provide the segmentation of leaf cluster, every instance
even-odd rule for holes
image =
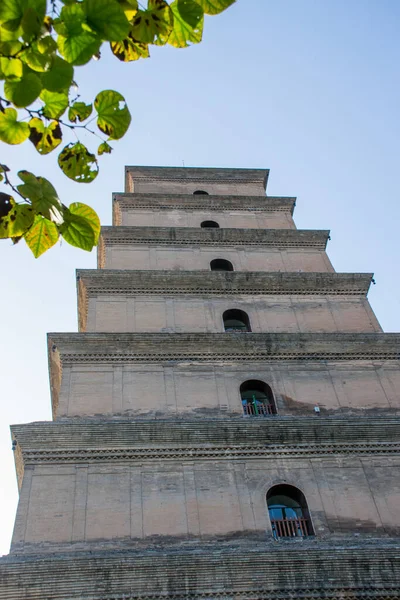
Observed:
[[[0,141],[14,146],[29,140],[40,155],[46,155],[58,149],[58,164],[63,173],[75,182],[89,183],[97,177],[99,170],[98,157],[113,151],[110,143],[123,137],[131,124],[131,115],[124,97],[117,91],[107,89],[99,92],[92,102],[85,102],[77,95],[76,70],[93,60],[101,58],[102,44],[108,43],[112,53],[119,61],[128,62],[150,57],[150,45],[171,45],[177,48],[184,48],[202,40],[205,14],[217,15],[231,5],[236,0],[147,0],[147,6],[142,6],[137,0],[28,0],[0,0],[0,79],[3,83],[3,93],[0,97]],[[23,178],[28,176],[26,171],[20,171],[19,176],[25,183],[12,188],[26,200],[20,205],[12,197],[2,194],[0,211],[0,237],[17,239],[23,235],[30,248],[42,248],[34,251],[35,256],[43,252],[45,238],[50,245],[61,235],[69,242],[85,249],[89,249],[88,236],[72,235],[71,223],[84,216],[64,207],[58,199],[52,206],[63,222],[59,224],[52,218],[52,214],[39,209],[34,190],[39,188],[49,203],[51,182],[31,174],[29,185]],[[92,151],[83,144],[78,134],[83,130],[101,139],[97,149]],[[0,171],[0,179],[11,186],[7,170]],[[66,139],[72,133],[76,135],[74,142]],[[92,243],[98,243],[95,234]]]
[[[56,190],[46,178],[38,177],[27,171],[19,171],[18,176],[22,183],[13,188],[23,202],[16,202],[13,196],[0,192],[0,239],[11,238],[15,244],[23,237],[36,258],[52,247],[61,237],[71,245],[90,251],[97,244],[100,232],[100,221],[95,211],[85,204],[76,202],[67,207],[60,202]],[[9,168],[5,165],[0,165],[0,177],[8,179]]]

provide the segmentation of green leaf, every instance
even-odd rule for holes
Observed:
[[[17,121],[18,112],[13,108],[7,108],[4,112],[0,112],[0,140],[8,144],[14,145],[15,144],[19,144],[25,141],[29,136],[30,132],[29,125],[26,123]]]
[[[148,10],[138,10],[132,22],[131,37],[138,42],[146,43],[157,43],[160,45],[165,44],[173,28],[174,20],[172,12],[169,6],[165,0],[148,0]]]
[[[37,72],[44,72],[50,68],[51,62],[51,55],[45,54],[40,53],[35,44],[32,44],[28,49],[24,51],[21,55],[22,60],[33,70]]]
[[[38,97],[42,89],[42,84],[40,78],[32,72],[27,72],[20,80],[14,81],[6,81],[4,85],[4,91],[6,98],[12,102],[17,108],[23,108],[32,104]]]
[[[37,48],[40,53],[48,55],[54,53],[57,49],[57,45],[56,41],[50,36],[48,35],[41,38],[36,42]]]
[[[37,22],[42,22],[45,16],[46,8],[46,0],[1,0],[0,5],[0,23],[3,24],[3,28],[10,31],[16,31],[21,25],[27,29],[25,33],[29,36],[32,35],[31,31],[33,28],[36,32]]]
[[[192,0],[177,0],[177,7],[180,15],[183,20],[188,23],[191,28],[196,28],[204,14],[203,10],[196,1]]]
[[[58,220],[62,211],[62,207],[55,189],[49,181],[43,177],[37,177],[33,174],[25,170],[18,172],[18,176],[24,183],[17,186],[18,190],[22,196],[30,200],[35,213],[43,216],[51,220]]]
[[[83,28],[86,23],[86,18],[84,10],[80,4],[64,5],[60,17],[54,21],[54,28],[59,35],[57,42],[58,49],[66,61],[74,65],[82,65],[87,63],[99,50],[101,44],[101,40],[98,35]]]
[[[40,99],[44,102],[43,112],[44,116],[48,118],[59,119],[63,115],[69,104],[68,95],[65,93],[51,92],[47,90],[42,90],[40,95]]]
[[[23,30],[23,36],[26,41],[30,41],[33,37],[38,35],[41,29],[42,24],[43,20],[35,9],[31,7],[27,7],[24,12],[23,16],[21,20],[21,26]]]
[[[204,20],[204,16],[200,19],[195,27],[191,27],[181,16],[178,7],[178,0],[176,0],[170,5],[174,18],[174,25],[173,30],[168,39],[168,43],[177,48],[183,48],[189,46],[188,42],[193,43],[197,43],[201,42],[202,38]]]
[[[211,15],[215,15],[220,13],[236,2],[236,0],[195,0],[201,7],[206,14]]]
[[[5,79],[12,81],[12,80],[21,78],[23,73],[23,66],[22,61],[18,58],[12,58],[0,57],[0,80]]]
[[[87,24],[104,39],[110,41],[119,41],[123,39],[127,36],[130,29],[130,24],[122,8],[116,0],[85,0]]]
[[[98,150],[98,155],[102,155],[106,153],[110,155],[113,149],[107,142],[103,142],[103,143],[99,145]]]
[[[54,150],[61,143],[62,137],[62,132],[59,123],[56,121],[52,121],[47,125],[39,118],[34,117],[30,120],[29,124],[30,130],[30,134],[29,138],[39,153],[43,155],[47,154]]]
[[[76,143],[71,143],[64,147],[58,158],[58,163],[61,169],[67,177],[77,182],[89,183],[97,177],[98,171],[98,166],[96,156],[88,151],[88,149],[82,144],[78,142]]]
[[[118,92],[111,90],[106,90],[99,93],[96,97],[94,103],[95,108],[98,113],[97,125],[102,132],[109,136],[110,139],[120,139],[125,134],[129,127],[131,120],[131,116],[123,96]]]
[[[32,224],[34,219],[34,212],[32,207],[28,204],[16,204],[13,198],[6,194],[0,193],[0,239],[4,239],[23,235],[29,228]]]
[[[97,245],[100,234],[101,228],[100,220],[97,214],[94,209],[84,203],[80,203],[76,202],[71,204],[68,208],[70,214],[84,219],[88,222],[92,229],[94,233],[95,246]]]
[[[50,248],[55,245],[59,238],[59,232],[55,223],[42,216],[36,215],[33,224],[24,236],[25,241],[35,257],[37,258]]]
[[[0,55],[3,55],[7,57],[12,57],[16,55],[20,51],[22,47],[22,43],[18,40],[7,40],[8,35],[4,35],[5,31],[0,27]]]
[[[77,121],[82,122],[88,118],[91,114],[93,109],[92,104],[87,105],[83,102],[76,102],[70,106],[68,113],[68,117],[71,122],[76,123]]]
[[[16,0],[3,0],[0,4],[0,23],[4,23],[4,22],[17,20],[22,18],[23,10],[20,2]]]
[[[97,243],[100,231],[100,221],[95,211],[86,205],[78,203],[72,203],[69,208],[64,211],[64,222],[59,228],[61,234],[66,241],[72,245],[90,252]]]
[[[42,79],[44,88],[53,92],[59,92],[69,88],[72,82],[74,70],[71,64],[58,56],[53,57],[52,65],[49,71],[43,74]]]
[[[128,62],[137,60],[140,58],[149,58],[149,52],[148,45],[144,43],[137,42],[131,38],[131,34],[129,34],[127,38],[126,38],[120,42],[111,42],[110,46],[113,53],[118,59],[124,62]]]

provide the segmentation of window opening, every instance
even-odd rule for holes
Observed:
[[[226,332],[251,332],[249,317],[244,311],[235,309],[224,311],[223,316],[224,327]]]
[[[255,380],[244,381],[240,387],[240,393],[242,404],[243,412],[245,416],[263,417],[277,414],[276,407],[272,391],[269,385],[262,381]]]
[[[225,259],[213,259],[210,263],[211,272],[212,271],[232,271],[234,270],[233,266],[231,262]]]
[[[304,494],[294,486],[281,484],[275,486],[268,491],[267,498],[267,504],[274,538],[277,540],[281,538],[300,537],[308,537],[314,535],[311,521],[306,500]]]
[[[203,221],[200,226],[203,228],[219,228],[219,224],[217,222],[210,220],[206,220],[208,221]]]
[[[208,192],[207,192],[203,190],[197,190],[193,192],[193,195],[209,195]]]

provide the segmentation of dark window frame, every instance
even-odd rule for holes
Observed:
[[[252,331],[249,316],[246,312],[240,309],[229,309],[224,312],[222,318],[225,332],[239,332],[248,333]]]

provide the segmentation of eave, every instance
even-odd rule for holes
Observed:
[[[120,363],[142,362],[165,363],[177,362],[254,361],[308,361],[387,360],[400,360],[400,334],[396,333],[48,333],[50,358],[56,354],[63,363]]]
[[[360,540],[348,538],[322,540],[317,537],[278,543],[262,531],[232,539],[232,535],[223,540],[211,536],[200,539],[172,540],[162,544],[162,539],[148,540],[133,540],[122,550],[123,542],[119,541],[118,549],[92,549],[89,544],[83,549],[78,547],[75,552],[72,543],[65,544],[61,551],[46,550],[35,544],[29,553],[13,554],[0,559],[0,577],[2,581],[2,600],[37,599],[100,600],[136,600],[140,598],[151,600],[193,600],[230,598],[234,600],[292,600],[297,597],[306,600],[334,600],[338,598],[350,598],[360,600],[399,600],[400,573],[398,539],[378,538]]]
[[[18,448],[16,455],[18,479],[21,484],[24,465],[44,463],[131,462],[203,460],[209,458],[216,460],[250,460],[254,459],[273,460],[281,458],[330,458],[352,456],[400,456],[400,417],[324,417],[320,416],[302,417],[281,417],[277,416],[261,419],[245,419],[241,414],[235,417],[225,417],[222,423],[220,419],[182,419],[178,420],[164,419],[109,420],[103,419],[64,419],[53,422],[38,422],[11,426],[12,436]]]
[[[164,294],[225,295],[332,295],[367,296],[373,275],[369,273],[273,272],[243,272],[191,271],[119,270],[77,269],[77,279],[90,297],[103,294],[155,295]]]
[[[320,250],[325,250],[329,235],[329,231],[325,230],[257,229],[225,228],[190,228],[186,227],[174,228],[168,227],[164,228],[158,227],[131,227],[126,226],[120,227],[106,226],[101,228],[101,245],[108,246],[112,245],[141,244],[148,246],[217,246],[221,247],[230,246],[255,246],[281,248],[314,248]]]

